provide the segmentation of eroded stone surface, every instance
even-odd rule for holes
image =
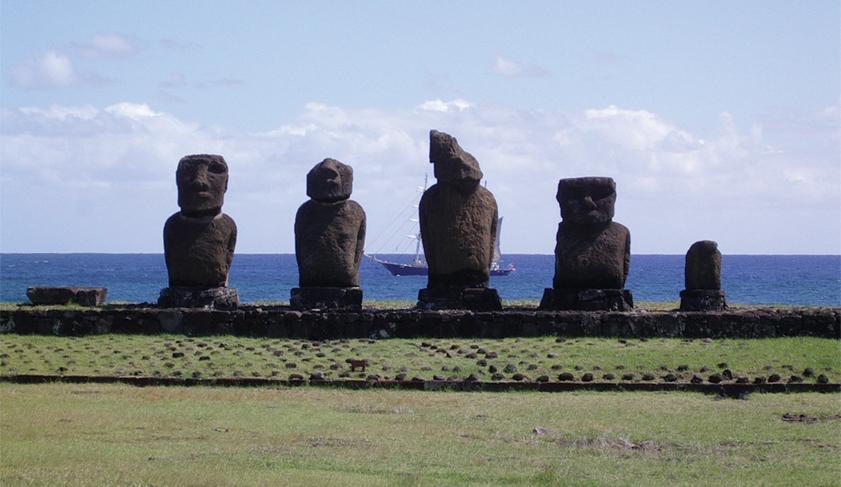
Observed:
[[[237,229],[233,218],[221,212],[228,181],[228,166],[223,156],[201,154],[186,156],[180,160],[176,174],[180,211],[172,215],[166,222],[164,228],[164,248],[170,288],[185,289],[191,292],[171,292],[181,296],[179,303],[183,306],[191,306],[184,296],[201,295],[199,291],[226,287],[237,238]],[[166,296],[170,294],[163,290],[161,306],[168,305]],[[226,308],[231,301],[226,297],[219,305]],[[200,307],[207,306],[203,299],[193,304]]]
[[[349,198],[352,190],[352,167],[332,159],[325,159],[311,170],[307,178],[308,195],[313,198],[299,207],[295,221],[295,233],[296,255],[299,271],[299,287],[359,287],[358,271],[363,253],[366,228],[366,215],[361,206]]]
[[[83,306],[98,306],[104,304],[107,293],[107,289],[103,287],[58,286],[35,286],[27,288],[27,296],[32,304],[37,305],[54,305],[77,304]]]
[[[428,285],[429,294],[438,296],[453,295],[466,288],[486,288],[489,280],[489,274],[497,228],[498,209],[493,193],[479,185],[482,173],[475,158],[461,148],[455,138],[434,130],[430,133],[430,162],[434,164],[435,174],[438,182],[426,191],[420,201],[419,210],[421,234],[425,256],[429,268]],[[455,308],[461,304],[454,303]]]
[[[680,310],[685,311],[706,311],[723,310],[727,307],[724,293],[721,289],[721,254],[718,249],[717,242],[705,240],[696,242],[691,246],[686,255],[685,266],[685,283],[686,289],[680,292],[681,301]]]
[[[629,309],[632,305],[629,291],[623,289],[630,265],[630,232],[621,224],[612,221],[616,196],[615,181],[606,177],[560,179],[556,198],[560,205],[562,219],[556,235],[555,260],[555,273],[553,279],[553,289],[545,292],[541,307],[559,309],[598,309],[599,303],[603,303],[609,309]],[[596,299],[581,299],[591,295]],[[619,298],[625,303],[617,303],[615,298]],[[600,292],[582,293],[587,290]]]
[[[686,255],[685,264],[685,289],[689,290],[694,289],[707,289],[714,290],[721,289],[721,255],[716,242],[708,240],[702,240],[694,243],[689,249]]]

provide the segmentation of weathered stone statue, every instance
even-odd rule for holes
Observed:
[[[605,177],[560,179],[556,198],[560,205],[562,221],[558,226],[555,251],[555,272],[553,280],[553,288],[545,290],[540,307],[544,309],[608,310],[627,310],[633,307],[632,294],[623,287],[628,274],[630,259],[630,232],[625,226],[612,221],[616,196],[614,179]]]
[[[358,203],[349,199],[352,191],[353,177],[352,167],[329,157],[313,167],[307,176],[307,194],[311,199],[303,204],[298,210],[295,221],[295,244],[299,275],[299,288],[292,288],[290,303],[292,307],[302,309],[360,309],[362,298],[358,272],[363,252],[366,229],[366,214]]]
[[[686,255],[685,266],[685,290],[681,291],[681,303],[680,310],[685,311],[705,311],[726,309],[726,305],[724,293],[721,289],[721,254],[718,249],[717,242],[705,240],[696,242],[690,247]]]
[[[420,232],[428,268],[428,287],[419,291],[418,307],[428,309],[465,308],[480,310],[490,310],[501,309],[501,302],[496,290],[488,288],[490,270],[497,228],[497,205],[493,194],[479,184],[483,176],[476,159],[461,148],[455,138],[433,129],[430,133],[430,162],[434,164],[434,174],[438,182],[424,192],[419,205]]]
[[[162,290],[158,302],[160,307],[204,307],[230,309],[238,306],[238,295],[235,289],[227,287],[228,275],[236,243],[237,229],[233,219],[221,211],[228,182],[228,166],[222,155],[188,155],[180,160],[176,173],[176,181],[178,189],[178,204],[181,209],[167,220],[164,227],[164,250],[169,279],[169,287]]]

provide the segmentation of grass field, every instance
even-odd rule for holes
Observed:
[[[762,339],[656,339],[560,338],[549,337],[492,339],[396,339],[378,340],[356,339],[317,342],[304,340],[255,338],[229,336],[187,337],[180,335],[97,335],[82,337],[64,337],[0,334],[0,375],[25,374],[62,374],[170,377],[272,377],[284,379],[295,373],[307,378],[317,372],[327,379],[364,378],[374,374],[384,379],[464,379],[471,375],[480,380],[535,380],[542,375],[553,381],[566,372],[576,380],[586,373],[593,374],[593,381],[658,381],[667,374],[673,374],[679,382],[688,380],[695,374],[704,378],[729,371],[733,379],[779,376],[782,383],[794,375],[812,383],[822,376],[831,383],[841,380],[841,344],[838,340],[806,337]],[[346,359],[369,359],[368,370],[351,372]]]
[[[77,485],[361,485],[697,485],[838,485],[841,478],[841,410],[838,394],[753,394],[746,400],[714,400],[712,396],[684,393],[466,393],[403,391],[354,391],[312,388],[295,389],[134,387],[115,385],[0,385],[2,395],[0,485]],[[803,421],[784,421],[785,414]]]

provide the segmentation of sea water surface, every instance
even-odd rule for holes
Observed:
[[[163,254],[16,254],[0,253],[0,302],[26,302],[26,287],[38,285],[75,285],[107,287],[109,301],[155,302],[161,288],[168,284]],[[841,306],[841,256],[724,255],[722,266],[722,285],[729,303],[828,306]],[[291,254],[236,254],[230,274],[229,286],[237,288],[242,302],[269,301],[288,301],[291,288],[296,286],[298,276],[295,256]],[[635,301],[677,301],[683,286],[684,255],[633,255],[626,287],[632,290]],[[497,289],[503,300],[540,300],[544,287],[551,287],[555,256],[508,254],[501,266],[514,264],[518,270],[508,276],[491,278],[491,286]],[[426,285],[426,277],[412,276],[394,277],[377,263],[365,259],[361,265],[360,276],[365,300],[416,300],[418,289]],[[400,262],[411,262],[412,255],[383,255],[377,257]]]

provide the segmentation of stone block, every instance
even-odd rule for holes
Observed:
[[[169,287],[161,290],[158,302],[158,308],[202,308],[228,310],[236,309],[239,305],[239,300],[237,290],[233,288],[223,287],[218,287],[206,289],[198,289],[178,287]]]
[[[495,288],[460,288],[456,287],[447,289],[433,288],[424,288],[419,290],[417,308],[428,310],[457,309],[468,309],[476,311],[497,311],[502,309],[500,296]]]
[[[633,299],[631,291],[627,289],[594,289],[574,290],[546,288],[543,295],[539,308],[543,310],[570,310],[593,311],[627,311],[633,309]]]
[[[358,287],[303,287],[299,288],[291,288],[290,306],[294,309],[298,309],[303,310],[307,309],[356,310],[361,310],[361,306],[363,294],[363,290]]]
[[[77,304],[83,306],[99,306],[104,304],[107,293],[107,289],[103,287],[50,286],[36,286],[27,288],[27,295],[30,301],[34,305],[54,305]]]
[[[681,291],[680,296],[681,298],[680,311],[715,311],[728,309],[727,308],[724,292],[717,289],[690,289]]]

